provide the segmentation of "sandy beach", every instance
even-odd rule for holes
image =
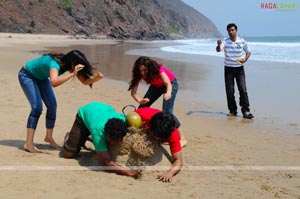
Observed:
[[[0,33],[1,64],[0,69],[1,112],[0,119],[1,123],[0,138],[0,198],[8,199],[21,197],[25,199],[56,198],[170,198],[245,199],[300,199],[300,130],[299,122],[293,121],[281,124],[276,120],[259,116],[253,120],[246,120],[241,117],[231,118],[226,117],[225,96],[224,91],[210,94],[219,95],[224,104],[208,100],[195,102],[191,101],[192,95],[191,85],[194,79],[187,81],[185,77],[186,73],[182,68],[182,64],[191,65],[191,60],[203,66],[201,70],[194,68],[195,80],[202,75],[205,81],[205,74],[213,72],[209,69],[210,64],[223,63],[218,58],[210,59],[189,57],[190,60],[176,55],[170,56],[156,50],[162,44],[154,44],[150,42],[107,40],[80,40],[72,39],[67,36],[43,35],[29,35]],[[83,85],[76,79],[70,81],[54,89],[58,104],[57,120],[54,132],[54,137],[61,146],[65,134],[72,126],[78,107],[92,101],[99,101],[111,104],[119,111],[127,104],[136,104],[127,90],[133,61],[141,54],[147,53],[163,62],[166,66],[172,66],[177,76],[183,91],[179,94],[176,102],[175,113],[182,123],[182,130],[188,141],[188,146],[183,148],[184,166],[179,174],[173,178],[172,183],[163,183],[156,180],[156,175],[162,172],[162,169],[144,170],[141,178],[137,180],[103,171],[96,171],[90,168],[98,165],[97,159],[94,153],[84,151],[74,160],[61,158],[60,150],[53,150],[44,142],[45,130],[44,124],[45,108],[40,119],[35,138],[35,144],[46,153],[40,154],[33,154],[23,151],[23,146],[26,134],[26,119],[30,110],[29,105],[19,85],[17,74],[24,62],[40,55],[42,51],[54,50],[65,51],[74,46],[83,51],[86,55],[104,74],[105,78],[99,82],[94,84],[93,89]],[[223,85],[208,83],[194,89],[199,93],[203,89],[219,87],[223,90]],[[153,107],[160,108],[162,101],[158,101]],[[138,91],[144,93],[145,85]],[[138,53],[133,49],[144,49]],[[120,62],[127,66],[117,66]],[[251,88],[250,97],[255,90]]]

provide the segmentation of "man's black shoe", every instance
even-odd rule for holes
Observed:
[[[247,119],[251,119],[254,118],[253,114],[249,113],[251,112],[246,112],[244,113],[243,114],[243,118]]]

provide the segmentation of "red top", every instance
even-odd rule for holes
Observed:
[[[139,108],[134,112],[137,112],[140,116],[143,122],[143,125],[147,127],[150,127],[150,121],[153,116],[157,113],[161,112],[160,110],[148,107],[143,107],[145,108]],[[171,153],[175,153],[181,151],[180,138],[180,136],[177,128],[175,128],[175,129],[171,134],[171,136],[166,139],[161,139],[160,143],[161,142],[168,142],[170,146]]]

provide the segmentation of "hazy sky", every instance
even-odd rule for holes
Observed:
[[[198,10],[215,24],[220,32],[225,36],[227,36],[226,27],[227,24],[233,22],[237,24],[238,28],[238,32],[240,36],[300,36],[300,0],[284,0],[280,1],[276,0],[271,1],[251,0],[181,0],[184,2]],[[296,8],[274,9],[261,9],[261,3],[276,3],[279,7],[281,3],[288,4],[292,4],[296,5]]]

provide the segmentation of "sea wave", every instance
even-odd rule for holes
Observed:
[[[278,41],[272,42],[266,41],[268,42],[258,41],[252,41],[247,43],[251,50],[251,60],[281,62],[296,63],[300,63],[300,42],[282,42]],[[173,52],[190,54],[194,54],[216,56],[220,57],[225,55],[222,53],[218,53],[215,51],[217,39],[193,39],[189,40],[175,40],[174,43],[180,45],[165,46],[161,48],[162,51],[169,52]]]

